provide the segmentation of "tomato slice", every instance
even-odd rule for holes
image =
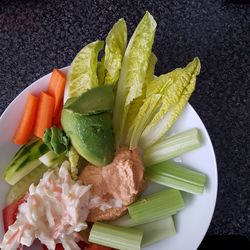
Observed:
[[[81,249],[82,250],[88,249],[87,246],[88,248],[88,244],[83,241],[81,241],[77,243],[78,245]],[[64,249],[62,245],[63,244],[57,244],[55,250],[64,250]],[[48,250],[48,249],[44,244],[43,246],[43,250]]]
[[[77,243],[81,250],[85,250],[86,249],[87,250],[88,248],[87,247],[89,246],[86,242],[82,241],[80,241]]]
[[[7,232],[9,226],[13,224],[15,222],[18,211],[18,209],[19,205],[23,203],[25,200],[25,196],[15,202],[9,205],[2,210],[2,214],[4,227],[5,232]]]
[[[88,248],[87,246],[87,250],[114,250],[114,249],[109,247],[103,246],[96,244],[90,244]]]

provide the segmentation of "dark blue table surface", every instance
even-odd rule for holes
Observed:
[[[159,60],[156,69],[156,74],[164,73],[185,64],[195,56],[199,56],[202,63],[202,70],[198,80],[197,88],[190,101],[207,128],[212,140],[217,157],[219,184],[217,204],[208,234],[224,235],[237,234],[250,237],[250,116],[250,5],[227,3],[231,1],[155,1],[128,1],[81,0],[75,1],[50,0],[46,1],[25,0],[0,1],[0,115],[15,96],[34,81],[49,72],[55,67],[63,67],[69,65],[76,54],[84,45],[96,39],[104,39],[107,33],[115,21],[122,17],[126,19],[130,34],[146,10],[152,13],[158,24],[154,48],[155,53]]]

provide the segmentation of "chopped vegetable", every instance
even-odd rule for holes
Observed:
[[[53,122],[53,118],[55,103],[54,97],[52,97],[46,93],[45,92],[41,92],[40,97],[37,115],[35,123],[34,133],[37,137],[42,138],[46,129],[51,127]]]
[[[114,25],[108,34],[106,39],[105,54],[104,61],[104,65],[107,71],[106,76],[105,74],[104,84],[108,84],[115,85],[119,78],[119,76],[123,58],[127,43],[127,29],[125,20],[121,17]]]
[[[85,115],[91,115],[113,110],[114,102],[114,95],[112,86],[101,86],[94,88],[87,91],[82,94],[78,97],[73,99],[73,98],[70,99],[65,103],[64,108],[65,108],[74,112]]]
[[[112,248],[96,244],[90,244],[87,248],[87,250],[112,250],[115,248]]]
[[[123,145],[124,143],[124,134],[125,124],[130,105],[133,100],[142,95],[142,91],[145,80],[146,75],[150,57],[155,34],[156,27],[156,23],[153,17],[147,12],[146,13],[138,25],[131,38],[128,45],[123,59],[121,71],[120,76],[117,87],[116,98],[114,109],[114,125],[116,140],[116,146]]]
[[[144,197],[138,201],[132,204],[128,208],[129,214],[135,223],[141,224],[154,221],[174,214],[180,210],[184,207],[184,202],[180,191],[173,189],[169,188],[169,189],[157,192],[153,194]]]
[[[79,96],[87,90],[98,86],[97,66],[98,60],[98,55],[104,46],[104,42],[98,40],[87,45],[77,54],[72,63],[68,75],[68,81],[66,85],[66,89],[64,95],[64,102],[69,98]]]
[[[33,132],[35,121],[37,113],[38,104],[39,102],[39,98],[29,93],[28,96],[27,102],[20,122],[18,127],[15,133],[13,140],[15,144],[26,144],[30,138]]]
[[[140,145],[142,148],[146,148],[158,141],[171,127],[177,119],[183,110],[187,103],[191,95],[195,88],[196,82],[196,77],[200,72],[200,62],[198,58],[194,58],[194,60],[190,63],[183,69],[177,69],[170,73],[161,76],[156,79],[152,82],[152,86],[158,85],[164,95],[162,99],[162,103],[159,110],[156,114],[152,120],[147,126],[142,135]],[[172,77],[172,81],[168,79]]]
[[[109,224],[110,224],[123,227],[133,227],[140,224],[139,222],[139,224],[137,223],[133,220],[132,219],[129,214],[127,214],[115,220],[110,221]]]
[[[39,182],[43,175],[48,169],[47,167],[46,167],[42,164],[41,164],[38,166],[14,185],[10,187],[6,199],[7,206],[8,205],[18,200],[22,197],[23,197],[26,192],[28,192],[30,186],[33,182],[35,185]]]
[[[4,231],[7,232],[9,226],[13,224],[15,222],[18,211],[18,209],[19,205],[23,203],[25,201],[25,197],[23,197],[18,200],[10,204],[6,207],[4,208],[2,212],[4,228]]]
[[[143,224],[147,223],[148,219],[146,219],[146,222],[142,221],[137,221],[133,220],[129,214],[127,214],[115,220],[109,221],[109,225],[110,224],[123,227],[136,227]],[[167,216],[164,216],[161,220],[165,218]]]
[[[83,241],[79,241],[78,243],[77,241],[77,245],[81,248],[79,249],[84,250],[86,249],[87,250],[89,249],[88,246],[89,248],[88,244]],[[55,250],[63,250],[65,249],[62,244],[58,243],[59,244],[56,244]],[[44,250],[48,250],[48,248],[44,245],[42,245],[43,249]]]
[[[143,231],[142,246],[143,247],[145,247],[154,244],[154,243],[171,236],[175,235],[176,233],[174,222],[172,216],[156,221],[137,226],[135,228]]]
[[[3,173],[4,177],[4,178],[10,185],[14,185],[15,184],[34,169],[40,165],[42,163],[37,159],[44,154],[49,151],[48,147],[40,140],[36,140],[24,145],[21,147],[13,158],[8,164],[5,168]]]
[[[124,250],[140,250],[141,248],[141,242],[143,234],[140,230],[132,228],[125,228],[107,224],[96,222],[93,226],[90,233],[89,241],[93,243],[100,244],[106,246]]]
[[[40,157],[39,156],[39,161],[45,165],[47,167],[58,167],[65,159],[66,161],[66,154],[65,152],[60,154],[61,155],[56,154],[54,151],[50,151],[46,153]]]
[[[53,125],[54,125],[59,128],[62,128],[61,123],[61,116],[63,105],[63,100],[59,105],[58,112],[54,115],[53,120]]]
[[[69,137],[72,145],[81,156],[91,163],[97,166],[103,166],[108,164],[113,160],[114,154],[114,136],[111,112],[113,105],[114,99],[112,86],[104,85],[87,91],[78,97],[69,99],[64,106],[62,113],[62,117],[61,121],[64,130]]]
[[[83,115],[64,108],[62,114],[62,125],[64,130],[70,139],[71,143],[79,154],[85,159],[91,163],[97,166],[104,166],[108,164],[113,160],[115,151],[114,146],[114,141],[113,126],[111,117],[109,112],[102,113],[93,115]]]
[[[61,129],[54,126],[50,128],[47,128],[45,132],[43,137],[43,141],[47,146],[50,150],[54,151],[58,155],[64,152],[69,150],[70,144],[69,138],[62,129]]]
[[[146,168],[146,172],[145,173],[147,178],[152,181],[160,184],[180,190],[188,192],[195,194],[201,194],[204,189],[206,181],[206,175],[192,170],[185,167],[181,164],[175,162],[167,161]]]
[[[66,78],[65,74],[61,71],[57,69],[54,69],[51,76],[48,89],[48,94],[54,97],[55,101],[54,116],[55,116],[59,113],[61,108],[61,104],[63,100],[64,91],[66,83]]]
[[[165,139],[165,140],[159,142],[148,148],[144,151],[144,164],[147,166],[153,165],[173,158],[181,155],[182,154],[198,148],[200,147],[202,143],[201,141],[201,137],[198,129],[194,128],[177,134]]]

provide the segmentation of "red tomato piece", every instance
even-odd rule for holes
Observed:
[[[81,249],[82,250],[88,249],[86,248],[89,246],[86,242],[82,241],[80,241],[77,243],[78,245]]]
[[[90,244],[88,248],[87,246],[87,250],[114,250],[114,249],[109,247],[103,246],[96,244]]]
[[[9,226],[13,224],[15,222],[18,211],[18,208],[20,204],[21,204],[25,201],[25,197],[23,197],[21,198],[15,202],[9,205],[2,210],[2,215],[3,219],[4,227],[5,232],[7,232]]]
[[[85,247],[89,246],[88,245],[88,244],[82,241],[81,241],[77,243],[78,245],[81,249],[82,250],[89,249]],[[58,244],[57,243],[56,248],[55,250],[64,250],[63,246],[61,245],[63,244]],[[48,249],[44,244],[43,246],[43,250],[48,250]]]

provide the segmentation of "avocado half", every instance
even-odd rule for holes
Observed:
[[[89,162],[97,166],[103,166],[108,164],[114,159],[115,144],[112,120],[111,114],[112,104],[110,99],[113,101],[109,88],[98,87],[101,89],[96,88],[87,92],[65,105],[62,111],[61,119],[61,123],[65,133],[69,136],[71,143],[79,154]],[[103,106],[101,100],[103,100]]]

